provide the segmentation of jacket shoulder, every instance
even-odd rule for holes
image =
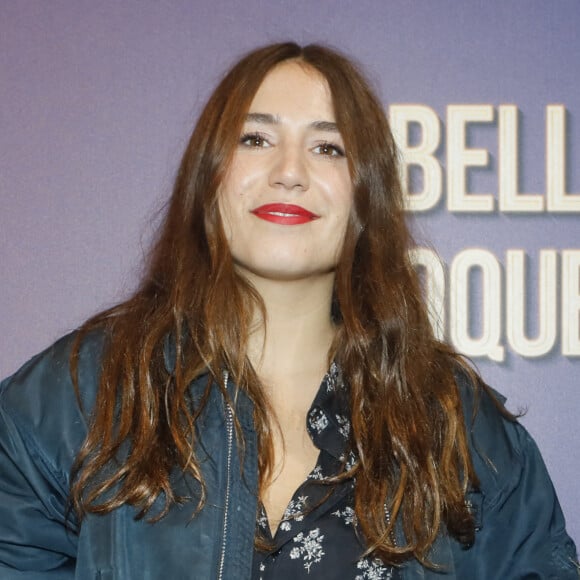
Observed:
[[[78,337],[77,330],[61,338],[42,352],[34,356],[12,375],[0,383],[0,400],[4,406],[14,405],[16,411],[19,407],[23,410],[26,405],[42,399],[43,404],[50,405],[53,400],[57,406],[59,401],[54,401],[57,396],[67,398],[72,387],[71,364],[71,354]],[[100,373],[101,359],[104,343],[104,332],[92,332],[83,337],[79,346],[78,355],[78,371],[83,401],[91,402],[95,398]]]
[[[60,339],[45,350],[32,358],[17,371],[0,384],[0,412],[6,424],[12,424],[28,446],[42,448],[42,456],[51,459],[59,469],[68,474],[70,464],[86,435],[86,422],[84,414],[79,406],[72,379],[70,367],[70,357],[78,334],[74,332]],[[101,355],[104,341],[102,334],[94,333],[83,338],[78,355],[78,373],[80,393],[84,409],[91,409],[95,399],[99,380]]]
[[[521,435],[527,433],[518,421],[505,408],[506,397],[481,382],[475,383],[463,373],[457,376],[458,389],[461,400],[465,425],[473,463],[482,487],[486,490],[486,503],[491,504],[498,500],[500,495],[516,482],[518,477],[517,472],[523,463],[523,448],[521,444]]]
[[[460,577],[475,566],[481,573],[480,577],[520,578],[533,571],[540,577],[578,578],[576,547],[566,531],[564,518],[550,477],[536,443],[526,429],[504,408],[505,398],[485,384],[475,384],[464,375],[460,375],[457,381],[463,408],[465,424],[474,468],[479,479],[479,489],[467,499],[474,502],[477,530],[475,546],[457,553],[456,564]]]

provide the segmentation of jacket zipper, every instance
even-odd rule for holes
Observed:
[[[225,409],[227,436],[227,444],[228,448],[227,452],[226,475],[226,492],[224,510],[224,516],[223,531],[220,560],[218,571],[218,580],[222,580],[224,571],[226,551],[229,514],[231,478],[231,468],[233,449],[233,435],[234,429],[233,412],[230,405],[226,400],[225,405]],[[228,371],[224,371],[223,378],[224,389],[227,391],[227,384],[229,375]]]
[[[384,507],[385,515],[385,519],[388,527],[391,523],[391,515],[385,501]],[[395,536],[394,528],[389,534],[394,547],[397,547],[396,534]]]

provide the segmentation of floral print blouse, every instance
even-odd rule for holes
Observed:
[[[307,428],[312,441],[320,451],[317,463],[305,482],[295,492],[273,537],[271,533],[264,508],[260,504],[257,519],[257,531],[272,547],[267,551],[255,550],[253,562],[253,578],[257,580],[298,580],[302,578],[322,578],[326,580],[396,580],[400,578],[398,570],[373,557],[362,557],[366,547],[357,531],[356,516],[354,510],[354,479],[346,480],[338,484],[324,484],[324,479],[338,473],[342,468],[350,432],[347,393],[342,380],[339,368],[334,362],[324,379],[307,416]],[[347,459],[347,467],[351,467],[356,460],[352,453]]]

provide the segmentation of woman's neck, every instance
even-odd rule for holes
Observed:
[[[254,330],[249,338],[248,355],[261,381],[271,415],[271,430],[270,438],[273,451],[269,481],[262,490],[261,499],[265,507],[272,531],[276,529],[293,494],[314,467],[319,453],[309,436],[306,427],[306,416],[327,368],[329,350],[334,339],[335,329],[331,319],[331,306],[333,283],[332,275],[301,281],[278,281],[250,280],[262,298],[265,307],[266,321],[256,320]]]
[[[255,328],[250,336],[248,355],[266,389],[270,387],[276,390],[288,388],[307,377],[321,376],[327,371],[328,355],[335,333],[335,327],[331,319],[331,305],[334,277],[331,273],[311,279],[296,281],[251,280],[264,301],[267,319],[265,326],[261,320],[256,320]]]

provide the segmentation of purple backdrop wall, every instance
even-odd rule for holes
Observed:
[[[504,356],[475,359],[488,381],[508,396],[511,408],[528,407],[523,422],[536,437],[553,476],[573,537],[580,540],[580,506],[577,501],[580,452],[576,423],[580,402],[578,347],[578,275],[580,176],[580,83],[578,79],[580,6],[578,0],[468,3],[445,0],[330,2],[192,1],[28,0],[0,5],[0,262],[2,269],[0,374],[5,376],[40,349],[96,311],[119,300],[132,288],[157,215],[170,189],[174,171],[199,108],[225,67],[240,53],[258,44],[285,39],[325,42],[341,48],[364,64],[388,106],[407,115],[409,145],[419,152],[431,138],[433,151],[422,156],[439,160],[441,196],[434,195],[431,209],[413,214],[418,238],[431,240],[446,262],[444,300],[462,299],[461,280],[471,281],[467,304],[473,312],[471,323],[450,322],[476,340],[490,329]],[[525,328],[529,338],[542,331],[542,320],[553,330],[540,356],[514,346],[507,327],[517,325],[506,299],[515,268],[507,264],[508,251],[521,248],[527,253],[529,270],[525,285]],[[507,173],[517,171],[516,192],[537,195],[530,204],[539,211],[506,211],[498,201],[509,187]],[[466,262],[477,265],[477,248],[484,250],[489,270],[468,269],[463,279],[457,256],[467,248]],[[418,163],[410,172],[415,196],[428,181]],[[556,268],[539,275],[541,249],[549,249]],[[516,105],[518,154],[508,151],[514,126],[508,105]],[[490,211],[469,210],[472,200],[486,200],[493,193]],[[431,122],[421,125],[416,111],[425,113]],[[466,148],[481,150],[470,162]],[[464,200],[453,205],[451,189]],[[465,195],[457,179],[466,176]],[[565,191],[555,182],[563,174]],[[546,291],[545,312],[539,287]],[[468,120],[464,133],[458,115]]]

